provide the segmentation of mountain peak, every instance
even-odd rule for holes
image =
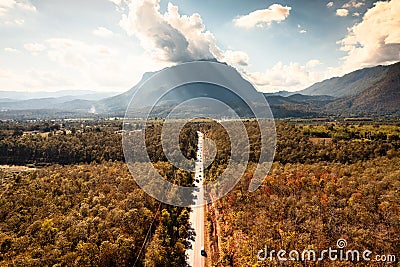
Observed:
[[[151,77],[156,74],[168,68],[166,68],[156,72],[147,72],[143,74],[142,78],[138,84],[134,86],[128,91],[119,95],[99,101],[98,106],[98,110],[109,112],[117,111],[122,112],[125,110],[136,91]],[[208,66],[197,66],[202,70],[202,74],[208,77],[216,79],[215,77],[219,77],[223,79],[227,79],[232,86],[241,87],[237,89],[247,93],[258,92],[248,81],[243,78],[235,68],[229,66],[223,77],[220,77],[221,73],[214,71]],[[179,97],[195,95],[195,93],[203,92],[204,95],[211,95],[216,92],[215,85],[204,83],[201,85],[197,84],[190,85],[184,85],[180,93],[175,95],[176,101],[182,100]],[[153,104],[148,102],[152,95],[163,95],[162,90],[164,90],[163,85],[168,84],[168,80],[161,81],[159,83],[159,88],[150,88],[147,92],[143,93],[142,99],[136,108],[142,108],[146,106]],[[210,59],[203,59],[186,62],[187,63],[202,62],[219,63],[228,66],[226,63],[220,62],[217,59],[214,58]],[[189,68],[185,71],[189,73],[194,71]],[[218,95],[218,97],[223,98],[224,96]],[[224,97],[229,99],[229,95]],[[185,75],[183,72],[181,75]]]
[[[191,60],[183,62],[183,63],[200,62],[210,62],[222,64],[227,65],[227,64],[228,63],[219,61],[215,58],[212,58],[208,59],[204,58],[204,59]],[[134,86],[135,87],[136,87],[141,84],[155,74],[163,70],[169,68],[167,67],[157,71],[149,72],[145,72],[142,76],[142,77],[138,85]]]
[[[210,62],[223,64],[228,65],[226,64],[228,63],[219,61],[215,58],[212,58],[208,59],[200,59],[188,61],[189,62],[194,62],[198,61],[203,62]]]

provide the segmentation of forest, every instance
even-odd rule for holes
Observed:
[[[288,252],[292,250],[303,251],[312,249],[318,253],[330,247],[337,248],[336,241],[344,238],[347,242],[346,249],[369,250],[374,252],[371,262],[359,261],[332,261],[326,257],[324,261],[303,260],[287,263],[287,266],[399,266],[400,249],[400,158],[379,157],[374,159],[348,164],[337,163],[291,164],[274,163],[271,171],[260,188],[251,194],[247,189],[252,173],[247,173],[245,178],[227,195],[208,209],[208,228],[213,254],[212,263],[217,266],[277,266],[282,263],[275,258],[260,262],[257,257],[259,250],[264,250],[265,245],[271,250],[278,251],[282,249]],[[373,259],[377,255],[396,255],[396,261],[379,263]]]
[[[168,206],[156,201],[139,188],[123,162],[105,162],[101,164],[88,164],[63,166],[55,165],[35,170],[29,170],[17,173],[4,170],[0,172],[2,179],[2,189],[0,203],[0,266],[164,266],[185,266],[185,251],[192,233],[188,224],[188,209]],[[147,249],[141,249],[145,244]]]
[[[122,122],[103,122],[91,122],[79,125],[63,125],[44,123],[44,125],[24,125],[0,122],[0,164],[19,165],[31,164],[36,165],[49,165],[54,164],[69,165],[74,164],[110,161],[124,161],[121,137]],[[342,123],[322,125],[299,125],[277,122],[276,127],[277,140],[274,160],[283,164],[290,163],[305,163],[328,162],[353,163],[383,156],[394,157],[399,155],[400,141],[400,128],[399,124],[382,125],[378,123],[371,125]],[[224,129],[215,122],[195,122],[183,128],[180,134],[180,147],[186,158],[193,158],[195,154],[197,138],[195,132],[201,130],[218,145],[218,154],[213,166],[220,166],[222,160],[226,162],[229,157],[230,142],[229,137]],[[160,143],[162,126],[159,121],[146,126],[146,149],[152,162],[167,161]],[[248,133],[251,149],[249,157],[250,161],[257,162],[259,158],[259,143],[260,133],[256,123],[248,120],[245,124]]]
[[[125,162],[122,146],[123,125],[121,120],[100,120],[96,121],[49,121],[31,122],[0,121],[0,175],[1,179],[0,218],[0,266],[186,266],[185,250],[190,249],[189,240],[195,238],[188,222],[190,209],[165,205],[148,196],[135,182],[134,178],[129,172]],[[400,124],[377,122],[291,123],[276,121],[276,149],[272,168],[261,187],[253,193],[247,191],[253,168],[260,158],[260,130],[255,121],[248,120],[244,122],[251,148],[247,172],[233,190],[220,200],[207,206],[208,266],[276,266],[281,263],[257,260],[257,252],[266,245],[273,249],[309,249],[322,250],[334,245],[339,238],[346,238],[349,248],[370,249],[376,254],[400,255]],[[213,163],[205,170],[206,180],[214,180],[227,166],[230,156],[230,143],[228,133],[216,122],[199,120],[189,123],[180,132],[180,149],[186,158],[194,161],[197,148],[196,131],[200,130],[216,144],[217,152]],[[160,144],[162,120],[138,124],[133,125],[135,131],[145,130],[146,149],[152,163],[166,179],[181,185],[190,186],[193,182],[192,174],[179,170],[170,164]],[[300,261],[291,263],[287,266],[367,266],[361,262],[321,262]],[[10,165],[27,166],[17,172]],[[368,266],[387,266],[371,262]],[[139,144],[131,143],[133,150]]]

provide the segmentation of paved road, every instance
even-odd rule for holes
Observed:
[[[204,248],[204,206],[197,206],[195,205],[192,209],[190,216],[190,222],[196,234],[195,241],[191,241],[192,249],[187,250],[188,260],[189,265],[193,267],[203,267],[205,263],[205,257],[201,255],[201,249]],[[195,199],[196,203],[204,197],[204,193],[202,189],[203,183],[203,135],[201,132],[197,132],[198,136],[198,144],[197,159],[195,165],[195,180],[194,185],[199,189],[197,193],[195,190]]]

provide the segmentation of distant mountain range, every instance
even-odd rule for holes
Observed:
[[[400,116],[400,62],[389,66],[378,66],[355,71],[340,77],[333,78],[317,83],[306,89],[296,92],[281,91],[274,93],[259,94],[266,98],[269,103],[275,118],[298,117],[349,116]],[[28,93],[0,91],[0,110],[4,113],[19,110],[39,110],[75,112],[85,114],[96,113],[100,115],[119,116],[123,115],[136,90],[149,78],[156,73],[145,73],[139,83],[124,93],[112,96],[112,93],[98,93],[91,91],[62,91],[51,94],[47,93]],[[228,94],[215,94],[215,89],[203,84],[187,86],[178,94],[173,95],[169,100],[163,103],[165,110],[163,114],[169,109],[169,104],[175,99],[178,103],[180,98],[185,99],[191,96],[210,95],[227,103],[235,100]],[[256,90],[250,84],[243,80],[237,71],[232,68],[228,78],[238,82],[243,82],[244,90]],[[159,93],[156,88],[145,93],[149,95]],[[143,97],[142,106],[147,106],[146,97]]]
[[[392,68],[395,66],[376,66],[376,67],[360,69],[345,75],[342,77],[336,77],[316,83],[312,86],[298,92],[298,93],[306,95],[327,95],[332,96],[337,98],[351,96],[361,93],[366,90],[370,87],[383,79],[387,74],[390,68]]]
[[[34,92],[8,91],[0,91],[0,102],[4,102],[5,99],[8,99],[8,101],[17,101],[34,99],[47,98],[63,98],[67,100],[81,99],[84,100],[98,100],[116,95],[116,93],[112,92],[100,92],[88,90],[59,90],[61,91],[49,92],[44,91]]]
[[[347,96],[339,98],[333,102],[326,105],[325,110],[332,112],[335,114],[360,114],[369,116],[384,115],[400,115],[400,63],[395,64],[387,67],[377,67],[377,69],[382,69],[382,74],[378,77],[377,73],[373,73],[374,69],[371,69],[360,79],[364,81],[367,79],[368,83],[364,82],[363,86],[361,86],[362,82],[360,81],[359,86],[353,93]]]
[[[73,112],[87,112],[93,110],[93,104],[98,101],[112,96],[116,94],[111,92],[99,92],[87,90],[60,90],[62,91],[50,92],[30,92],[8,91],[0,91],[0,110],[41,110],[45,109],[49,110],[59,110]]]
[[[306,89],[299,91],[300,94],[309,95],[328,95],[336,98],[322,107],[325,114],[351,116],[359,116],[357,115],[367,116],[400,115],[400,62],[387,66],[379,66],[358,70],[345,75],[339,78],[333,78],[317,83]]]

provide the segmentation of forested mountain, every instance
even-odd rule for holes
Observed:
[[[340,77],[333,78],[317,83],[306,89],[292,93],[284,91],[264,94],[270,105],[275,118],[298,117],[346,116],[398,116],[400,112],[400,62],[389,66],[380,66],[358,70]],[[14,101],[6,97],[0,101],[0,109],[6,112],[17,110],[33,110],[46,109],[50,113],[61,112],[59,111],[87,114],[93,113],[101,115],[123,116],[128,105],[137,89],[148,79],[157,72],[144,74],[140,82],[125,93],[99,100],[88,100],[83,98],[59,97]],[[212,84],[184,85],[167,99],[159,105],[159,116],[163,116],[168,113],[171,108],[171,104],[177,103],[190,97],[207,96],[217,99],[231,106],[238,106],[237,100],[225,91],[216,89]],[[254,92],[255,88],[249,83],[243,79],[237,70],[231,68],[226,78],[237,84],[242,84],[242,88],[238,89],[244,94]],[[151,105],[148,100],[155,95],[159,95],[164,88],[153,88],[145,93],[138,109]],[[210,72],[210,76],[219,74]],[[7,114],[3,112],[2,117]]]
[[[276,93],[264,93],[273,113],[276,118],[295,117],[315,117],[332,115],[333,116],[367,116],[394,115],[399,114],[400,98],[400,84],[399,80],[400,70],[400,62],[389,66],[380,66],[358,70],[341,77],[330,79],[316,84],[307,89],[292,93],[284,91]],[[134,92],[143,81],[154,73],[149,73],[144,76],[141,82],[126,93],[100,101],[96,107],[98,111],[111,112],[120,111],[122,112],[129,102]],[[240,77],[238,72],[232,70],[231,77]],[[227,95],[223,100],[227,103],[233,102]],[[247,90],[255,90],[254,87],[250,86]],[[156,90],[148,94],[157,93]],[[185,93],[190,94],[189,87],[187,92]],[[193,90],[199,90],[199,88],[193,88]]]
[[[388,71],[397,64],[390,66],[379,66],[357,70],[353,72],[347,74],[342,77],[336,77],[325,80],[317,83],[303,90],[299,91],[300,94],[309,95],[327,95],[339,98],[341,97],[352,96],[363,92],[378,82],[382,80],[386,77]]]
[[[400,114],[400,63],[395,64],[387,67],[376,67],[377,70],[384,68],[383,77],[370,84],[365,84],[364,89],[360,92],[344,98],[341,98],[327,105],[325,110],[331,110],[337,114],[342,110],[350,114],[378,115],[395,114]]]
[[[334,97],[321,95],[315,96],[310,96],[299,94],[293,94],[285,97],[285,96],[266,94],[264,94],[268,102],[273,113],[275,118],[302,117],[315,117],[324,116],[323,107],[328,104],[334,101],[335,99]]]
[[[225,88],[214,84],[200,81],[181,85],[175,88],[166,88],[170,81],[176,79],[171,75],[158,75],[157,82],[150,88],[146,88],[146,91],[140,90],[140,101],[137,101],[135,107],[131,107],[140,110],[141,108],[148,107],[153,105],[151,99],[160,97],[157,107],[163,109],[167,109],[171,106],[182,103],[187,100],[195,98],[206,97],[219,100],[231,106],[236,107],[241,100],[236,94],[250,98],[257,94],[257,98],[262,95],[248,81],[244,79],[234,67],[226,67],[222,74],[220,68],[215,66],[219,64],[210,64],[210,65],[198,67],[198,65],[187,68],[183,67],[179,69],[179,75],[185,77],[201,72],[202,77],[206,77],[208,81],[217,81],[220,83],[229,84],[229,88]],[[105,99],[94,104],[98,112],[124,112],[137,89],[149,78],[156,73],[148,73],[144,74],[142,80],[130,90],[117,96]],[[233,89],[235,93],[231,93]]]

